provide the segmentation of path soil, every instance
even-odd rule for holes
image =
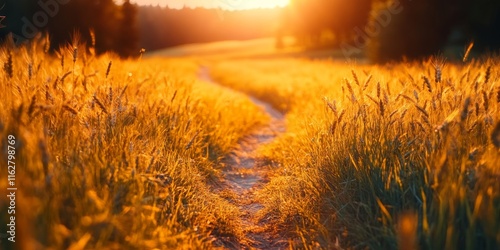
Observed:
[[[223,178],[220,182],[219,191],[228,191],[235,194],[231,201],[240,208],[242,228],[246,237],[238,242],[233,242],[229,239],[220,239],[214,244],[230,249],[286,249],[288,244],[286,240],[273,232],[274,227],[261,220],[259,222],[258,213],[264,206],[255,198],[255,193],[263,187],[269,180],[269,172],[271,167],[268,161],[258,154],[258,148],[274,140],[277,136],[285,131],[284,115],[272,107],[269,103],[250,97],[253,102],[264,110],[271,118],[268,124],[257,128],[247,135],[240,139],[233,151],[226,156],[222,162],[225,166],[223,170]],[[204,67],[200,69],[199,78],[207,82],[221,86],[210,77],[210,73],[208,68]]]

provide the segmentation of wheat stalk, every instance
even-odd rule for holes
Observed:
[[[110,61],[107,68],[106,73],[106,79],[107,79],[110,73],[111,68],[112,64],[112,61]]]
[[[483,90],[482,92],[483,102],[484,108],[486,112],[488,112],[489,106],[489,98],[487,93],[485,93],[487,92]]]
[[[66,104],[65,104],[62,106],[64,110],[66,110],[75,115],[79,114],[77,113],[79,112],[75,109]]]
[[[376,88],[377,94],[377,98],[380,99],[381,93],[381,89],[380,82],[377,82],[377,90]]]
[[[433,58],[432,64],[435,70],[435,82],[437,83],[441,82],[442,78],[442,69],[444,66],[446,61],[447,60],[442,57],[438,55]]]
[[[355,70],[351,70],[351,72],[355,81],[356,85],[360,86],[359,80],[355,72],[353,71]]]
[[[29,63],[28,66],[28,80],[31,80],[33,75],[33,67],[32,63]]]
[[[4,63],[4,67],[3,68],[5,72],[9,78],[13,78],[13,71],[14,73],[13,66],[13,59],[12,54],[10,50],[8,50],[7,53],[7,59]]]
[[[36,106],[36,95],[33,95],[33,98],[32,96],[31,100],[28,110],[28,116],[30,116],[31,117],[33,113]]]
[[[429,114],[425,109],[425,108],[418,106],[420,105],[415,104],[415,107],[427,118],[429,118]]]
[[[470,97],[467,97],[464,103],[461,113],[460,119],[463,123],[465,121],[468,115],[468,108],[470,104],[471,100]]]
[[[491,74],[491,65],[489,66],[488,67],[485,74],[485,79],[484,83],[485,85],[489,82]]]
[[[371,82],[372,76],[373,75],[369,75],[365,82],[363,87],[363,91],[366,90],[367,86],[368,87],[370,80]]]
[[[202,130],[198,130],[188,143],[185,147],[185,150],[189,150],[197,137],[201,131]]]
[[[424,81],[424,83],[430,93],[432,93],[432,87],[430,81],[426,76],[422,76],[422,77]],[[438,82],[437,80],[436,82]]]
[[[96,94],[94,94],[93,97],[93,99],[95,102],[100,108],[104,113],[108,114],[108,112],[106,108],[102,102],[97,98]]]
[[[466,49],[465,48],[465,52],[462,60],[464,62],[466,62],[471,51],[474,45],[474,42],[470,42]]]

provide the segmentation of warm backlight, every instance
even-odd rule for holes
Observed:
[[[282,7],[286,6],[289,2],[289,0],[169,0],[171,1],[163,0],[131,0],[131,2],[136,3],[140,5],[154,5],[167,6],[167,4],[169,8],[181,8],[185,7],[194,8],[198,7],[209,8],[221,8],[231,10],[256,9],[257,8],[269,8]]]

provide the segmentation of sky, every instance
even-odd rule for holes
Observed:
[[[136,3],[140,5],[152,5],[169,6],[169,8],[181,8],[184,6],[192,8],[198,7],[211,8],[221,8],[231,10],[251,9],[256,8],[265,8],[282,7],[286,5],[290,0],[131,0],[131,2]]]

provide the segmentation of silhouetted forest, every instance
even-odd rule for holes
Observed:
[[[248,10],[238,11],[226,11],[211,9],[173,9],[149,6],[139,7],[126,0],[122,6],[111,0],[42,0],[38,2],[29,0],[7,0],[5,5],[0,14],[7,16],[3,23],[6,27],[0,30],[0,37],[5,38],[7,34],[12,33],[17,43],[32,38],[39,32],[46,32],[50,34],[52,50],[70,42],[74,33],[78,32],[81,39],[91,45],[95,43],[97,53],[113,51],[125,57],[136,55],[141,47],[151,51],[181,44],[207,42],[225,40],[238,40],[274,36],[277,20],[282,10],[276,9]]]
[[[464,46],[473,41],[476,52],[490,52],[500,48],[500,1],[496,0],[355,0],[348,1],[342,0],[291,0],[291,5],[285,9],[282,19],[281,34],[293,34],[301,44],[308,47],[328,46],[341,48],[346,56],[357,52],[366,51],[371,60],[381,62],[405,58],[412,59],[428,56],[442,51],[454,46]]]
[[[474,42],[474,51],[478,53],[491,52],[500,49],[500,1],[496,0],[422,0],[416,1],[400,0],[401,13],[392,16],[391,22],[384,26],[378,34],[374,35],[367,47],[370,56],[373,60],[382,61],[398,60],[404,57],[412,59],[442,52],[450,48],[456,47],[463,54],[463,49],[469,43]],[[387,6],[380,6],[375,9],[376,13],[387,10]]]
[[[4,38],[8,33],[12,32],[16,41],[33,38],[38,31],[50,33],[52,50],[71,41],[71,35],[76,31],[80,33],[83,40],[90,44],[94,44],[97,52],[113,51],[124,57],[137,55],[140,47],[152,50],[189,43],[198,43],[225,40],[239,40],[273,36],[277,36],[277,45],[282,46],[281,37],[288,35],[296,36],[298,45],[308,48],[333,47],[341,49],[346,56],[362,51],[374,61],[380,62],[408,58],[418,58],[437,53],[451,47],[466,46],[471,40],[475,42],[475,51],[494,51],[500,47],[500,1],[496,0],[337,0],[292,0],[289,7],[278,9],[227,11],[197,8],[193,9],[174,9],[155,7],[138,7],[127,0],[121,5],[112,0],[5,0],[5,5],[0,14],[6,17],[2,24],[6,26],[0,30],[0,37]]]
[[[6,16],[4,24],[5,28],[0,30],[0,36],[5,37],[8,33],[12,33],[16,44],[25,40],[34,38],[36,34],[42,32],[50,34],[51,49],[55,49],[70,42],[75,34],[94,48],[98,54],[108,51],[113,51],[124,57],[135,56],[139,50],[139,36],[137,24],[137,7],[126,0],[123,4],[119,5],[112,0],[42,0],[38,1],[26,0],[6,0],[4,8],[0,10],[0,14]]]

